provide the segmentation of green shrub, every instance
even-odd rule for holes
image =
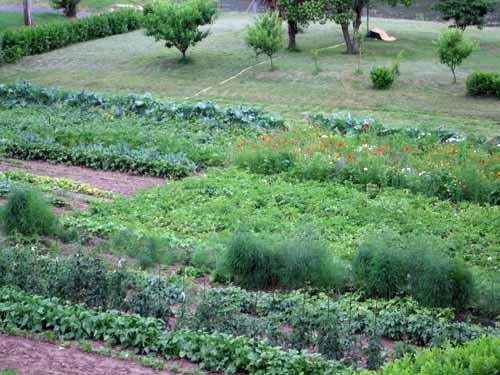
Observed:
[[[386,67],[375,67],[371,70],[370,75],[374,88],[379,89],[387,89],[393,85],[395,78],[395,74],[394,70],[392,70]]]
[[[14,30],[6,30],[1,40],[0,46],[6,62],[14,62],[25,56],[39,54],[80,42],[101,38],[116,34],[135,30],[139,28],[141,24],[141,13],[137,11],[128,9],[124,9],[84,18],[70,22],[59,22],[41,25],[29,28],[21,28]]]
[[[455,347],[448,343],[444,349],[433,348],[420,351],[415,357],[408,355],[401,359],[388,364],[383,369],[379,374],[384,375],[439,375],[443,374],[492,375],[498,374],[500,367],[500,338],[484,337],[466,343],[462,346]]]
[[[6,204],[3,210],[2,215],[4,226],[4,231],[7,235],[11,235],[18,233],[25,236],[52,235],[56,233],[57,227],[57,221],[56,217],[52,211],[50,206],[40,194],[28,188],[14,188],[8,195]]]
[[[277,253],[280,259],[277,278],[281,286],[285,288],[298,289],[308,285],[316,287],[321,287],[331,289],[343,290],[348,284],[350,273],[347,265],[339,259],[333,256],[324,244],[308,236],[298,236],[280,242],[277,247]]]
[[[156,2],[146,5],[144,9],[144,26],[146,31],[146,35],[152,36],[157,40],[163,40],[167,48],[175,47],[181,52],[184,60],[188,48],[195,45],[207,37],[210,31],[205,30],[200,30],[199,27],[213,22],[217,8],[215,1],[191,0],[179,3],[174,1]]]
[[[268,12],[257,17],[253,25],[249,26],[247,29],[247,33],[245,39],[246,44],[250,47],[253,48],[257,56],[261,54],[265,54],[269,57],[270,61],[271,70],[274,69],[273,62],[273,57],[283,46],[283,41],[281,23],[279,12]]]
[[[357,286],[365,290],[367,294],[374,297],[391,298],[400,293],[404,293],[408,273],[406,257],[401,245],[399,237],[389,233],[383,233],[378,236],[371,237],[359,246],[358,251],[353,260],[353,273]]]
[[[493,319],[500,316],[500,274],[491,272],[487,273],[482,272],[475,275],[475,288],[471,306],[479,311],[486,316]]]
[[[295,289],[309,286],[321,288],[344,290],[350,281],[350,271],[347,264],[333,256],[323,244],[308,236],[298,236],[284,240],[273,238],[260,238],[256,235],[245,233],[237,233],[232,238],[227,249],[225,263],[228,270],[238,284],[249,288],[262,289],[276,286],[280,286],[286,289]]]
[[[231,239],[228,245],[225,262],[226,267],[237,283],[248,288],[260,289],[276,285],[276,271],[278,264],[278,258],[273,245],[268,239],[259,238],[255,235],[248,233],[236,233]]]
[[[453,307],[460,309],[467,307],[473,294],[473,280],[470,272],[461,261],[448,258],[444,253],[444,244],[431,237],[422,235],[399,236],[388,233],[370,238],[359,247],[358,252],[353,261],[354,277],[357,285],[364,290],[370,296],[388,298],[405,294],[410,295],[419,302],[425,305],[440,307]]]
[[[470,96],[496,96],[500,99],[500,73],[486,72],[472,72],[468,77],[466,83],[467,94]]]

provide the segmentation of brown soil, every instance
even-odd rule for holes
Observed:
[[[147,375],[169,375],[195,369],[195,365],[184,360],[166,361],[166,370],[156,370],[128,360],[121,360],[80,351],[74,348],[63,348],[57,345],[22,337],[4,335],[0,335],[0,369],[8,369],[15,370],[20,375]],[[179,368],[179,372],[167,371],[174,365]]]
[[[7,170],[21,170],[36,175],[60,178],[65,178],[77,181],[81,183],[85,183],[99,189],[109,191],[120,193],[127,195],[139,190],[153,187],[166,183],[166,179],[145,176],[131,175],[123,173],[94,170],[87,168],[57,164],[51,164],[46,162],[36,161],[6,160],[0,160],[0,172]]]

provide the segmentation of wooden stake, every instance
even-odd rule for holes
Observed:
[[[23,0],[24,16],[24,22],[26,26],[31,26],[33,25],[32,12],[32,0]]]

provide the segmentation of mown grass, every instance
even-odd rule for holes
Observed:
[[[87,10],[93,12],[99,12],[107,9],[111,6],[117,4],[124,4],[141,5],[148,2],[148,0],[82,0],[80,3],[80,8],[83,10]],[[50,0],[33,0],[33,6],[50,6]],[[14,0],[0,0],[0,4],[19,4]]]
[[[7,30],[16,28],[24,26],[24,21],[23,14],[18,12],[0,12],[0,36]],[[33,18],[35,25],[43,24],[58,21],[62,21],[66,18],[56,13],[34,13]]]
[[[76,45],[46,54],[27,58],[17,65],[6,66],[0,69],[0,81],[10,81],[21,78],[47,85],[58,85],[69,88],[83,88],[107,92],[151,92],[158,96],[179,101],[187,100],[210,99],[222,104],[245,104],[258,106],[297,120],[312,112],[351,112],[359,116],[376,118],[390,125],[435,127],[441,125],[476,133],[497,134],[500,123],[500,113],[497,99],[474,99],[466,97],[464,83],[467,74],[474,70],[496,70],[500,62],[500,47],[499,28],[487,28],[481,31],[473,29],[467,31],[467,36],[479,42],[482,46],[459,70],[459,84],[453,86],[449,70],[438,62],[432,42],[447,25],[439,23],[393,20],[373,19],[372,26],[382,27],[399,39],[394,44],[369,40],[365,44],[361,75],[355,74],[357,57],[343,55],[343,46],[322,54],[319,59],[320,74],[313,74],[313,62],[310,55],[310,49],[342,44],[342,37],[338,24],[312,25],[298,39],[301,52],[281,52],[276,60],[277,70],[270,73],[267,63],[255,67],[224,85],[218,84],[256,62],[255,56],[243,43],[244,29],[253,17],[245,14],[229,13],[221,15],[211,28],[211,36],[188,52],[190,63],[179,63],[179,52],[165,48],[163,44],[145,36],[141,31]],[[401,65],[402,75],[391,90],[376,91],[371,88],[369,72],[374,65],[389,65],[401,50],[406,50]],[[197,96],[200,90],[210,89]]]

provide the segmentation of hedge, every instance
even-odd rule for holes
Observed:
[[[142,13],[136,10],[128,9],[124,9],[99,15],[92,16],[68,22],[58,22],[46,24],[29,28],[21,28],[14,30],[7,30],[4,34],[0,44],[1,48],[0,54],[5,62],[15,62],[26,56],[39,54],[67,46],[73,44],[106,37],[112,35],[124,33],[135,30],[140,28]]]
[[[479,96],[488,97],[488,96],[500,98],[500,72],[472,72],[468,77],[466,83],[467,94],[470,96]]]

